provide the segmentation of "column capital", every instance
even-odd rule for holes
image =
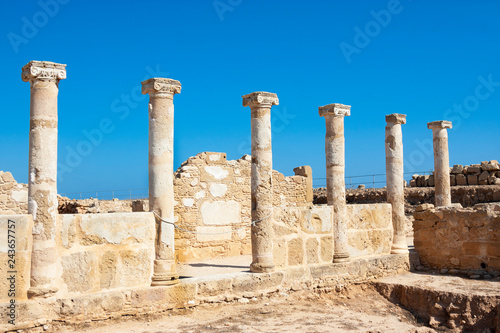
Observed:
[[[406,124],[406,115],[404,114],[392,113],[394,114],[386,115],[386,121],[387,123],[400,124]]]
[[[181,83],[177,80],[166,78],[151,78],[142,82],[142,94],[150,94],[150,96],[162,96],[172,98],[174,97],[172,96],[181,92]]]
[[[442,120],[444,121],[435,121],[427,123],[428,129],[451,129],[452,127],[452,122],[450,121],[446,121]]]
[[[252,107],[253,106],[267,106],[271,107],[273,105],[279,105],[279,100],[277,96],[277,94],[273,93],[265,92],[259,91],[261,92],[255,92],[242,96],[243,100],[243,105],[244,107],[248,106]]]
[[[52,62],[46,61],[31,61],[22,68],[22,80],[25,82],[32,82],[38,80],[51,81],[58,82],[59,80],[66,79],[66,64],[60,64]]]
[[[334,116],[350,116],[350,112],[351,106],[349,105],[345,105],[337,103],[333,103],[328,105],[322,106],[318,108],[320,117],[324,117],[329,115]]]

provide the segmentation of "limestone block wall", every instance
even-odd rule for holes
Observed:
[[[251,215],[251,199],[250,188],[251,158],[248,154],[237,160],[227,160],[225,153],[204,152],[187,159],[175,173],[174,183],[175,195],[175,209],[176,223],[182,230],[176,229],[175,241],[177,261],[186,262],[225,256],[233,256],[251,253],[250,231]],[[294,207],[312,205],[312,198],[308,190],[308,186],[312,188],[311,183],[306,176],[285,177],[277,171],[273,171],[274,205],[280,207]]]
[[[27,299],[27,291],[30,285],[32,238],[31,231],[33,227],[32,215],[0,215],[0,303],[7,302],[14,298],[17,300],[23,300]],[[12,275],[11,271],[15,271],[15,287],[11,289],[11,281],[7,279]],[[15,254],[12,257],[11,247],[9,247],[9,242],[14,245]],[[16,297],[10,297],[8,294],[14,291]],[[9,234],[9,225],[11,231]]]
[[[274,230],[275,234],[274,249],[274,260],[277,268],[325,263],[331,263],[333,256],[333,241],[332,232],[333,211],[331,207],[324,205],[319,206],[274,208]],[[357,257],[390,253],[393,231],[392,233],[391,204],[366,204],[364,205],[347,205],[347,214],[349,218],[348,233],[348,249],[351,257]]]
[[[10,172],[6,172],[0,171],[0,214],[7,215],[23,214],[27,214],[28,190],[28,184],[21,184],[17,183]]]
[[[388,254],[390,253],[393,236],[393,227],[391,214],[392,209],[390,204],[385,203],[383,204],[365,204],[347,205],[348,227],[348,247],[351,257],[357,257],[376,254]]]
[[[58,253],[61,259],[61,272],[60,295],[67,295],[96,292],[125,287],[142,287],[150,286],[153,267],[154,251],[155,223],[153,213],[115,213],[111,214],[59,215],[59,224],[60,235],[57,239],[58,243]]]
[[[478,204],[471,208],[460,208],[456,206],[435,208],[432,204],[426,204],[419,206],[414,214],[414,241],[415,249],[419,252],[422,265],[433,268],[440,269],[481,270],[489,271],[500,270],[500,204]]]
[[[473,164],[464,166],[462,165],[454,165],[450,170],[450,185],[453,186],[478,185],[500,185],[500,163],[496,160],[489,161],[484,161],[479,164]],[[434,175],[419,175],[415,174],[410,181],[410,187],[434,187]]]

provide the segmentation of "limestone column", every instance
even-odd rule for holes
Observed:
[[[174,218],[173,153],[174,107],[173,100],[174,94],[180,93],[181,85],[179,81],[165,78],[152,78],[142,82],[142,94],[149,94],[149,199],[150,211],[154,212],[163,219],[173,222]],[[152,279],[152,286],[172,285],[178,282],[178,275],[176,271],[174,239],[174,225],[169,223],[163,223],[157,216],[156,221],[156,230],[154,271]]]
[[[273,240],[274,236],[272,211],[273,213],[272,160],[271,125],[271,116],[270,114],[272,105],[278,105],[279,101],[277,95],[273,93],[263,92],[255,92],[250,94],[243,96],[243,106],[249,106],[251,109],[251,134],[252,138],[251,149],[252,160],[251,165],[251,211],[252,221],[256,221],[251,228],[252,254],[253,259],[250,268],[252,272],[270,272],[274,270],[273,249]]]
[[[434,161],[434,172],[435,194],[435,202],[436,206],[450,206],[451,204],[450,177],[449,162],[448,137],[447,130],[452,128],[452,123],[449,121],[435,121],[427,124],[429,129],[432,129],[433,133]]]
[[[344,127],[344,117],[350,115],[350,110],[351,106],[340,104],[330,104],[319,108],[319,116],[325,117],[326,125],[326,136],[325,141],[326,163],[327,191],[327,204],[333,206],[334,255],[333,262],[336,263],[349,261],[347,230],[348,225],[347,220],[345,190],[345,150]]]
[[[406,242],[405,224],[404,191],[403,147],[402,134],[401,125],[406,123],[406,115],[400,114],[391,114],[386,116],[385,139],[386,165],[387,200],[392,206],[393,240],[391,251],[392,254],[401,254],[408,253],[408,248]]]
[[[58,281],[61,271],[61,265],[57,250],[56,237],[56,228],[58,211],[57,188],[57,139],[58,133],[57,126],[58,118],[57,105],[58,87],[59,81],[66,78],[66,65],[42,61],[31,61],[22,68],[22,81],[30,82],[31,90],[30,113],[29,155],[28,211],[34,218],[30,284],[28,292],[29,297],[48,297],[58,292]]]

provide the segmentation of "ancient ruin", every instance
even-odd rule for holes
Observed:
[[[181,92],[181,82],[166,78],[150,78],[142,83],[142,94],[149,94],[149,199],[124,201],[74,200],[57,195],[57,105],[58,85],[66,76],[65,65],[48,62],[32,61],[22,68],[22,79],[31,85],[29,184],[18,184],[9,172],[0,172],[0,258],[7,264],[15,251],[15,266],[0,270],[0,330],[11,331],[36,328],[52,323],[76,323],[167,311],[171,309],[195,307],[203,303],[216,303],[263,297],[280,292],[306,291],[339,292],[351,285],[374,281],[373,288],[389,300],[420,313],[429,326],[459,329],[493,328],[500,332],[500,295],[475,295],[479,309],[470,309],[470,295],[459,299],[467,311],[455,308],[450,295],[431,291],[428,304],[413,303],[408,299],[424,299],[422,289],[407,287],[397,279],[417,271],[448,275],[449,280],[460,276],[483,281],[493,289],[500,279],[500,188],[494,179],[500,168],[496,161],[465,168],[453,167],[451,175],[473,175],[482,179],[487,176],[488,188],[480,187],[463,190],[457,185],[451,189],[447,129],[451,129],[451,121],[438,121],[427,124],[433,130],[435,166],[432,195],[412,183],[404,188],[402,125],[408,120],[405,114],[386,115],[385,140],[387,189],[346,190],[344,118],[351,115],[351,106],[337,103],[319,107],[319,114],[326,122],[325,144],[327,188],[323,194],[313,188],[311,167],[302,165],[294,169],[295,175],[288,177],[273,169],[271,109],[279,103],[277,94],[258,91],[243,96],[243,107],[250,107],[251,155],[228,161],[225,152],[203,152],[189,158],[174,172],[173,152],[174,146],[174,95]],[[180,269],[182,264],[212,260],[232,257],[243,267],[240,271],[209,276],[183,276]],[[15,224],[16,247],[8,247],[8,231]],[[9,280],[15,274],[15,298],[9,296],[13,283]],[[430,187],[430,177],[423,180]]]

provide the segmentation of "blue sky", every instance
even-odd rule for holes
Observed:
[[[386,113],[407,113],[407,124],[403,126],[406,171],[420,171],[433,169],[432,134],[425,123],[436,120],[452,120],[455,126],[449,133],[450,164],[467,164],[500,158],[500,44],[500,1],[426,1],[422,0],[358,1],[266,1],[252,0],[180,1],[115,1],[41,0],[0,3],[0,58],[2,62],[0,142],[0,170],[11,171],[18,182],[28,182],[29,84],[21,81],[21,67],[31,60],[45,60],[67,64],[67,78],[59,85],[59,164],[64,171],[59,178],[59,192],[72,192],[137,188],[147,188],[148,134],[147,97],[138,94],[141,80],[154,76],[173,78],[183,83],[182,93],[175,96],[175,168],[190,156],[203,151],[226,152],[230,160],[250,152],[250,109],[242,107],[241,95],[256,91],[270,91],[278,94],[280,105],[273,108],[273,167],[288,176],[297,165],[312,165],[314,178],[325,177],[324,120],[318,116],[318,106],[334,103],[352,104],[351,115],[345,119],[346,155],[346,176],[385,173],[384,130]],[[104,122],[111,130],[99,129]]]

